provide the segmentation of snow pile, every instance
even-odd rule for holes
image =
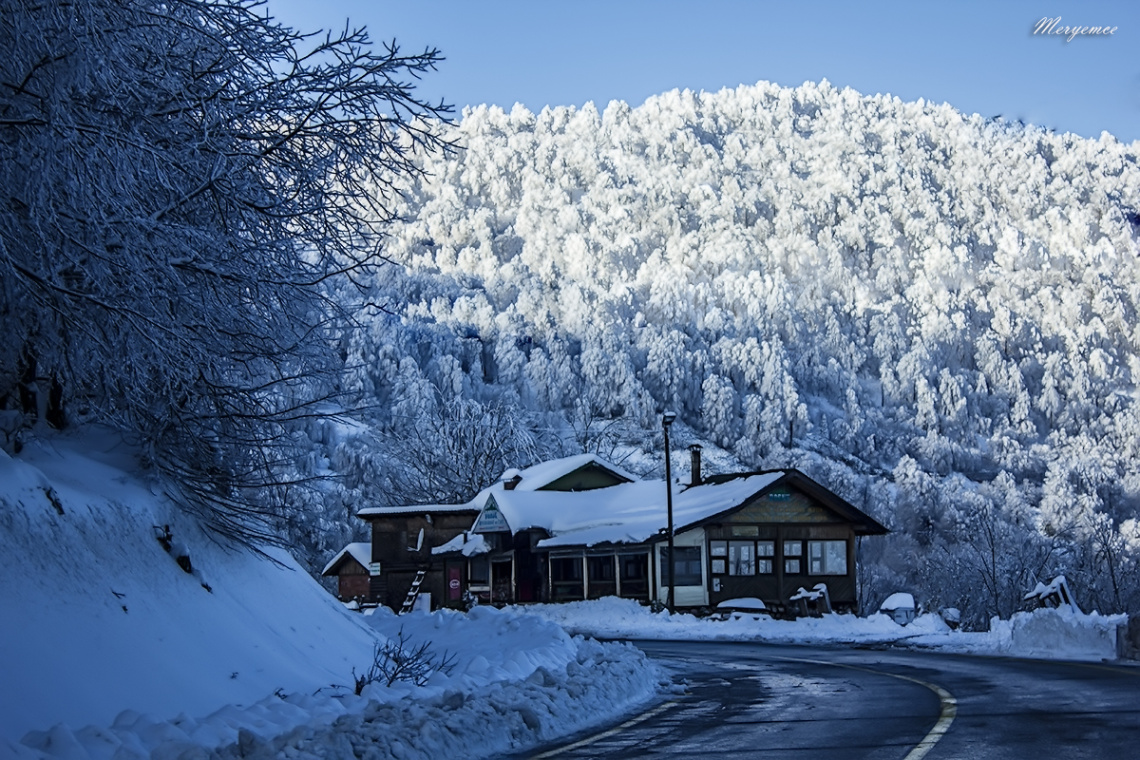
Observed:
[[[415,700],[375,699],[362,711],[347,715],[331,726],[304,726],[266,743],[247,736],[245,745],[229,746],[222,757],[291,757],[340,759],[350,757],[398,758],[402,760],[499,755],[600,723],[653,696],[664,679],[633,646],[608,644],[577,638],[574,657],[563,669],[537,665],[524,681],[496,681],[471,693],[446,687],[444,678],[429,694]],[[482,678],[476,667],[475,680]]]
[[[878,614],[863,618],[851,615],[827,614],[820,617],[806,617],[791,621],[746,615],[723,620],[700,618],[688,613],[655,612],[633,600],[608,597],[600,600],[544,605],[527,605],[527,612],[557,622],[570,632],[606,638],[689,640],[762,641],[772,643],[866,643],[889,642],[922,633],[946,633],[950,630],[937,615],[923,615],[904,629],[886,615]]]
[[[477,609],[467,616],[453,612],[361,615],[348,612],[282,552],[271,553],[274,561],[219,546],[129,471],[130,456],[111,443],[57,437],[31,444],[15,459],[0,452],[0,756],[39,758],[128,758],[200,756],[204,748],[231,757],[258,750],[274,757],[288,745],[302,756],[322,756],[321,746],[370,743],[376,756],[433,757],[449,745],[453,754],[474,757],[543,741],[629,709],[654,696],[662,682],[658,671],[636,648],[575,639],[551,622],[511,612]],[[367,671],[377,646],[402,635],[413,648],[424,642],[453,658],[451,674],[435,673],[422,688],[403,682],[368,685],[361,696],[353,694],[354,676]],[[156,538],[164,525],[189,551],[194,574],[185,572]],[[352,756],[329,750],[328,757]]]
[[[1103,616],[1096,613],[1084,614],[1067,607],[1038,609],[1031,612],[1015,613],[1009,621],[991,620],[991,632],[999,632],[1002,639],[1008,638],[1008,649],[1003,650],[1020,656],[1062,659],[1114,659],[1117,655],[1117,628],[1128,620],[1126,615],[1113,615]]]
[[[897,592],[892,594],[881,604],[879,609],[883,611],[892,611],[902,609],[908,609],[913,610],[917,609],[914,599],[912,594],[905,592]]]
[[[786,644],[893,644],[976,654],[994,654],[1041,658],[1098,661],[1117,657],[1117,627],[1127,622],[1127,615],[1081,614],[1068,609],[1043,609],[1015,614],[1010,621],[994,619],[988,632],[966,632],[951,629],[938,614],[923,614],[904,627],[882,612],[865,617],[831,614],[788,621],[759,616],[734,616],[727,620],[702,619],[686,613],[654,612],[632,600],[611,598],[566,604],[527,606],[528,611],[559,623],[569,631],[605,638],[753,641]]]

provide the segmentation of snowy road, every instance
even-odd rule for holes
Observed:
[[[665,702],[611,730],[578,737],[529,754],[542,758],[770,756],[784,758],[988,758],[1062,757],[1067,758],[1117,758],[1134,756],[1136,736],[1140,734],[1140,668],[1107,664],[1051,662],[902,651],[784,647],[736,643],[643,642],[638,645],[689,684],[688,693]]]

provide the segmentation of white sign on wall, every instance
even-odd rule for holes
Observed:
[[[490,496],[487,503],[475,522],[472,531],[479,533],[510,532],[509,524],[498,507],[493,496]]]

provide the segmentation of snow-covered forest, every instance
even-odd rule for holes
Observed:
[[[1140,610],[1140,413],[1135,392],[1140,369],[1140,173],[1136,149],[1106,134],[1096,141],[963,114],[949,106],[868,96],[822,83],[788,89],[765,83],[716,93],[668,92],[634,108],[617,101],[605,108],[468,109],[448,134],[462,150],[423,158],[424,174],[411,177],[384,252],[393,262],[373,280],[372,307],[350,345],[348,389],[369,412],[364,428],[313,426],[312,472],[332,469],[347,477],[340,496],[309,505],[324,515],[297,538],[321,561],[355,530],[350,513],[362,503],[464,498],[506,467],[585,448],[650,469],[661,464],[659,412],[675,407],[689,434],[674,450],[698,441],[724,450],[718,468],[799,467],[891,527],[892,535],[861,546],[863,597],[869,603],[897,588],[913,589],[926,605],[959,607],[974,624],[1015,611],[1036,580],[1066,573],[1085,607]]]

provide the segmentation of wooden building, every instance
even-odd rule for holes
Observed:
[[[369,542],[355,542],[349,544],[336,555],[323,569],[322,576],[338,578],[338,598],[344,601],[365,601],[370,597],[369,570],[371,547]]]
[[[668,602],[666,484],[662,481],[644,481],[589,454],[510,472],[467,504],[364,509],[358,514],[373,524],[371,599],[397,608],[419,570],[425,571],[424,586],[437,606],[461,607],[468,596],[493,604],[592,599],[611,595],[651,602]],[[888,532],[877,521],[795,469],[700,477],[699,449],[694,452],[692,482],[673,485],[675,607],[712,608],[720,602],[741,597],[760,597],[772,610],[783,610],[798,590],[825,583],[835,609],[857,609],[856,565],[858,537]]]
[[[542,571],[526,536],[520,537],[517,551],[513,541],[493,554],[472,552],[473,541],[468,541],[468,552],[439,549],[463,538],[480,518],[488,525],[492,512],[483,517],[490,493],[517,490],[521,493],[535,491],[584,492],[634,480],[634,476],[592,455],[580,455],[542,463],[521,471],[509,469],[501,480],[464,505],[415,505],[363,508],[356,515],[370,523],[372,536],[369,592],[366,600],[399,609],[418,572],[425,572],[420,591],[432,594],[433,606],[462,607],[468,594],[487,604],[544,599],[541,583],[536,578]]]

